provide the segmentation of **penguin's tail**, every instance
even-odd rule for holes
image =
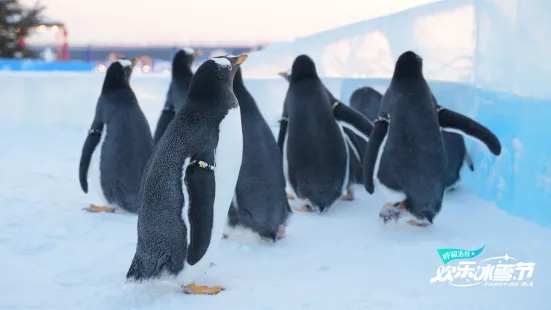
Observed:
[[[150,273],[146,273],[145,270],[145,265],[139,256],[136,254],[133,259],[130,267],[126,275],[127,281],[134,282],[141,282],[150,279],[152,275]]]
[[[471,171],[474,171],[474,166],[471,155],[470,156],[469,152],[465,152],[464,161],[467,165]]]
[[[440,213],[442,206],[442,200],[438,198],[434,199],[425,200],[424,202],[418,202],[411,198],[412,197],[407,197],[403,204],[406,210],[417,219],[423,220],[427,223],[432,224],[435,217]]]

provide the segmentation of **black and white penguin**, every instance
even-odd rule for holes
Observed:
[[[360,112],[370,120],[375,120],[378,115],[379,110],[381,102],[383,95],[376,90],[371,87],[361,87],[357,89],[351,94],[350,99],[350,106]]]
[[[474,168],[470,155],[467,151],[464,138],[462,135],[452,132],[444,131],[442,132],[447,158],[447,164],[444,175],[445,179],[444,183],[446,190],[453,191],[460,180],[460,172],[464,164],[473,172]],[[378,114],[382,98],[382,94],[370,87],[361,87],[354,91],[350,98],[350,105],[355,109],[371,120],[375,120]],[[356,139],[355,142],[358,146],[360,154],[363,158],[367,143],[360,139]],[[433,95],[433,100],[437,103],[436,99]]]
[[[378,117],[367,145],[364,161],[364,185],[369,194],[373,194],[375,186],[392,202],[384,205],[379,215],[385,223],[391,219],[409,218],[408,223],[412,225],[425,226],[432,224],[434,217],[440,212],[445,185],[444,176],[447,160],[442,134],[442,130],[455,130],[483,142],[494,155],[501,154],[501,144],[497,137],[488,129],[470,118],[439,106],[434,102],[431,91],[423,76],[421,57],[408,50],[398,58],[390,85],[384,95]]]
[[[372,122],[376,119],[379,110],[382,97],[382,94],[370,87],[360,87],[353,92],[349,100],[350,106],[359,112]],[[352,137],[353,141],[357,146],[359,156],[363,159],[367,142],[357,138],[358,137]],[[363,183],[363,166],[358,170],[361,170],[362,177],[360,179]]]
[[[185,292],[191,294],[216,294],[223,290],[220,286],[208,287],[195,284],[208,268],[221,239],[241,167],[243,148],[243,137],[239,104],[233,92],[233,79],[239,65],[246,60],[247,55],[214,57],[201,64],[194,75],[184,107],[178,112],[155,148],[147,165],[142,183],[139,202],[140,208],[138,219],[138,240],[135,255],[127,274],[127,279],[138,282],[167,276],[182,284]]]
[[[121,211],[136,212],[138,208],[138,196],[140,188],[140,183],[144,169],[154,146],[151,131],[146,118],[129,83],[133,68],[139,59],[120,59],[111,64],[107,70],[101,92],[96,107],[95,115],[90,129],[82,150],[79,168],[79,179],[82,190],[88,193],[88,180],[93,186],[94,190],[102,204],[93,204],[84,210],[95,212],[117,212]]]
[[[193,72],[191,67],[193,63],[198,57],[202,55],[202,51],[196,51],[191,48],[182,48],[173,56],[171,74],[172,78],[167,92],[165,104],[158,121],[154,136],[154,142],[156,145],[166,129],[166,128],[177,112],[181,109],[186,98],[191,80],[193,76]]]
[[[238,69],[233,82],[233,90],[239,103],[243,133],[243,158],[235,193],[228,217],[227,227],[224,234],[226,238],[241,241],[254,241],[261,239],[275,242],[285,236],[285,227],[291,211],[285,190],[286,185],[282,165],[282,157],[272,131],[261,113],[254,99],[245,86],[242,76],[241,69]]]
[[[322,212],[326,211],[335,201],[345,193],[350,181],[350,167],[347,143],[344,138],[345,134],[343,128],[347,128],[367,141],[372,129],[372,124],[360,114],[337,101],[333,102],[331,96],[317,75],[315,64],[311,58],[306,55],[300,55],[295,60],[292,67],[289,86],[284,103],[283,112],[278,139],[278,143],[283,155],[283,165],[286,182],[292,190],[291,194],[303,202],[299,210],[310,211],[317,209]]]
[[[363,169],[361,164],[363,157],[363,150],[359,148],[363,145],[364,149],[367,142],[363,139],[366,139],[365,134],[361,134],[362,137],[358,136],[350,126],[346,126],[346,119],[355,114],[350,107],[346,106],[329,91],[324,84],[324,87],[327,92],[334,111],[335,120],[341,125],[344,133],[343,137],[345,140],[347,148],[349,164],[349,184],[344,195],[340,198],[341,200],[350,201],[354,199],[354,193],[350,185],[363,183]],[[290,83],[291,78],[291,72],[280,72],[278,75],[282,77]],[[359,131],[371,130],[372,124],[370,123],[368,127],[361,128]],[[354,122],[366,125],[367,119],[362,121],[354,121]],[[289,199],[293,200],[294,196],[292,194],[288,194]],[[359,144],[360,140],[364,144]],[[359,117],[357,114],[353,117]]]

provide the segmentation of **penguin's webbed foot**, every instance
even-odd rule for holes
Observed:
[[[424,227],[426,227],[430,225],[430,223],[425,221],[412,220],[408,220],[407,223],[413,226]]]
[[[99,206],[92,204],[87,208],[83,208],[84,211],[95,213],[103,212],[108,213],[122,213],[123,211],[119,209],[105,206]]]
[[[382,219],[384,224],[391,220],[398,221],[402,214],[403,208],[402,204],[400,203],[386,203],[383,207],[379,213],[380,218]]]
[[[409,211],[407,210],[403,203],[386,203],[381,210],[379,215],[382,219],[384,224],[385,224],[392,219],[397,222],[401,218],[409,218],[413,217]],[[424,227],[429,226],[431,223],[425,220],[419,220],[414,218],[407,220],[408,224],[413,226]]]
[[[299,207],[300,208],[295,209],[295,211],[302,212],[314,212],[314,208],[308,204],[304,204]]]
[[[347,187],[346,192],[340,199],[344,201],[353,201],[354,199],[354,193],[349,187],[348,189]]]
[[[290,200],[295,200],[295,196],[291,194],[287,193],[287,199]]]
[[[222,287],[218,286],[214,286],[210,287],[206,286],[199,286],[195,284],[190,284],[188,285],[183,287],[183,292],[187,294],[204,295],[214,295],[219,293],[224,290]]]

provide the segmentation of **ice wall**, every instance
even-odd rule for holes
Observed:
[[[396,58],[405,50],[414,50],[424,57],[424,73],[440,103],[468,115],[489,127],[500,137],[504,148],[502,155],[496,158],[476,143],[468,142],[475,161],[475,174],[465,171],[462,175],[465,182],[483,198],[495,201],[501,209],[551,228],[551,121],[551,87],[547,86],[551,78],[551,12],[551,2],[546,0],[448,0],[422,6],[394,14],[327,31],[289,43],[275,44],[251,56],[244,66],[244,73],[260,104],[270,108],[270,115],[278,115],[287,84],[276,77],[277,72],[288,70],[297,54],[307,54],[314,59],[329,88],[345,102],[357,87],[369,85],[384,91],[391,76]],[[256,76],[263,79],[249,79]]]

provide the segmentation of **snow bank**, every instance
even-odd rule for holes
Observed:
[[[551,145],[548,135],[551,129],[551,88],[548,84],[551,79],[551,44],[548,39],[551,35],[551,2],[544,0],[444,0],[375,19],[361,22],[296,40],[290,44],[269,46],[265,50],[252,54],[244,65],[244,76],[249,77],[261,77],[265,79],[248,80],[267,109],[279,109],[286,85],[276,74],[289,69],[297,54],[309,54],[315,61],[319,71],[334,92],[346,103],[355,88],[362,86],[376,86],[379,90],[384,91],[392,74],[395,61],[402,52],[412,49],[423,56],[425,76],[430,80],[436,96],[440,103],[464,113],[485,124],[498,134],[504,146],[504,153],[497,159],[476,145],[468,145],[475,153],[475,174],[466,173],[464,179],[480,196],[497,203],[499,208],[551,228]]]

